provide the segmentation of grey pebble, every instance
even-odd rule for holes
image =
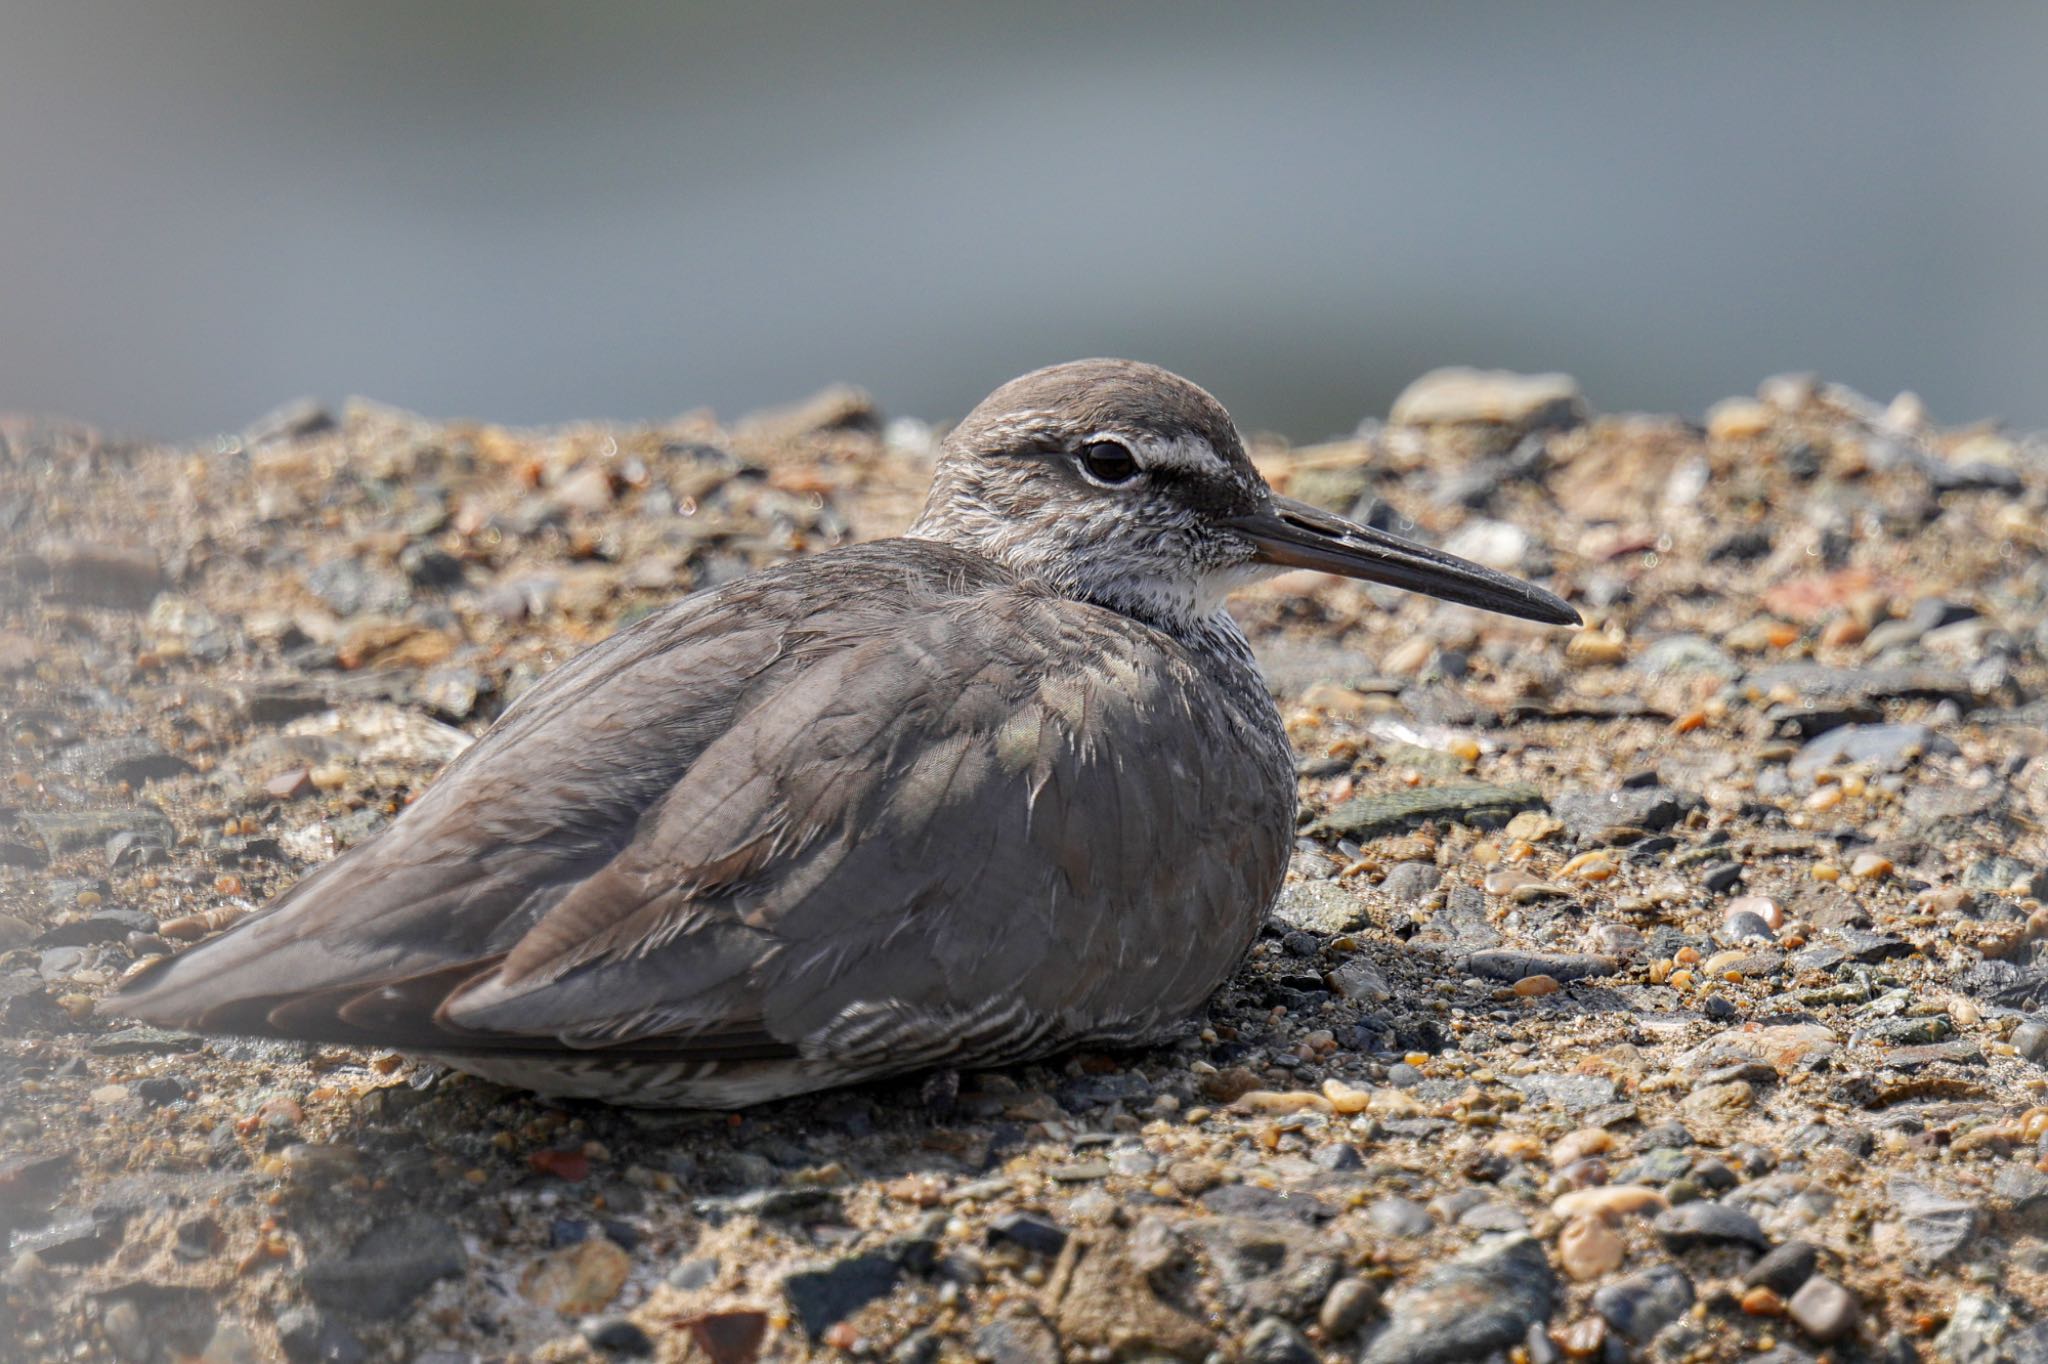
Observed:
[[[1454,1261],[1431,1271],[1392,1299],[1387,1327],[1372,1340],[1360,1357],[1360,1364],[1445,1364],[1479,1357],[1521,1342],[1531,1325],[1549,1318],[1557,1283],[1542,1244],[1524,1235],[1486,1242]]]
[[[1660,1264],[1603,1286],[1593,1295],[1592,1309],[1607,1321],[1612,1328],[1632,1341],[1645,1342],[1689,1310],[1696,1296],[1691,1279],[1675,1264]]]
[[[1788,1316],[1810,1337],[1823,1345],[1839,1340],[1853,1330],[1860,1313],[1860,1306],[1854,1295],[1840,1284],[1825,1276],[1813,1275],[1793,1294],[1787,1305]]]
[[[1818,1258],[1818,1248],[1810,1242],[1795,1239],[1786,1242],[1772,1250],[1750,1267],[1743,1277],[1744,1285],[1766,1287],[1787,1299],[1813,1274]]]
[[[1303,1335],[1287,1322],[1277,1317],[1268,1316],[1259,1320],[1246,1337],[1241,1357],[1245,1364],[1320,1364],[1320,1356]]]

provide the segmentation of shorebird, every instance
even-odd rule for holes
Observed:
[[[230,932],[144,969],[107,1002],[108,1010],[175,1027],[403,1049],[521,1089],[643,1106],[730,1107],[927,1068],[1002,1065],[1078,1047],[1135,1045],[1173,1034],[1243,959],[1282,883],[1294,826],[1296,783],[1290,744],[1245,637],[1223,607],[1232,589],[1287,568],[1314,568],[1556,625],[1578,623],[1572,607],[1533,585],[1273,494],[1219,402],[1179,376],[1134,361],[1088,360],[1035,371],[998,388],[944,439],[924,510],[905,536],[805,557],[684,599],[588,649],[527,692],[386,830],[309,875]]]

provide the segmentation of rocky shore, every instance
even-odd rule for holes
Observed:
[[[923,494],[934,434],[842,390],[756,418],[524,431],[430,421],[366,403],[285,408],[240,435],[183,447],[117,440],[66,422],[0,417],[0,1359],[169,1361],[800,1360],[1616,1361],[2048,1361],[2048,438],[1935,426],[1911,394],[1883,404],[1804,376],[1782,376],[1693,420],[1593,413],[1569,379],[1438,372],[1350,437],[1309,448],[1255,441],[1258,462],[1287,492],[1540,580],[1581,606],[1590,627],[1561,633],[1308,574],[1273,581],[1237,600],[1300,754],[1302,825],[1290,882],[1249,962],[1175,1046],[816,1096],[738,1113],[643,1113],[542,1101],[393,1055],[181,1036],[98,1016],[94,1004],[137,960],[210,935],[386,821],[533,679],[625,620],[764,564],[903,527]]]

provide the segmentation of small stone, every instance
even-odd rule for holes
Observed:
[[[1402,1197],[1390,1195],[1374,1201],[1366,1210],[1368,1220],[1375,1230],[1390,1238],[1412,1238],[1429,1234],[1435,1227],[1434,1221],[1420,1204]]]
[[[1051,1327],[1036,1314],[1024,1309],[1005,1315],[978,1328],[973,1335],[976,1357],[1006,1364],[1062,1364],[1057,1337]]]
[[[822,1268],[796,1272],[785,1276],[781,1287],[806,1335],[815,1343],[821,1340],[828,1329],[868,1303],[892,1292],[901,1276],[903,1267],[896,1258],[875,1252],[845,1258]]]
[[[1302,1334],[1284,1320],[1271,1316],[1260,1319],[1246,1336],[1241,1357],[1245,1364],[1321,1364],[1321,1357]]]
[[[654,1343],[644,1330],[625,1317],[606,1317],[592,1320],[582,1325],[580,1334],[593,1346],[610,1353],[636,1357],[651,1355],[654,1351]]]
[[[1228,1217],[1188,1225],[1185,1231],[1205,1248],[1219,1280],[1220,1295],[1226,1304],[1239,1310],[1270,1313],[1293,1319],[1315,1311],[1341,1273],[1337,1258],[1313,1234],[1284,1222]]]
[[[1742,1280],[1745,1285],[1767,1287],[1781,1297],[1789,1298],[1811,1277],[1817,1264],[1818,1250],[1814,1243],[1794,1239],[1786,1242],[1768,1252],[1746,1271]]]
[[[459,1236],[446,1220],[424,1214],[415,1214],[379,1224],[358,1240],[347,1254],[316,1260],[307,1265],[302,1276],[307,1291],[316,1303],[328,1309],[377,1318],[394,1318],[438,1278],[459,1274],[467,1268],[468,1258]]]
[[[1678,1266],[1663,1263],[1604,1286],[1593,1295],[1592,1307],[1615,1331],[1635,1342],[1647,1341],[1690,1309],[1696,1296],[1690,1278]]]
[[[1933,1342],[1936,1357],[1945,1364],[2002,1364],[2008,1357],[2002,1346],[2017,1321],[2013,1309],[1998,1298],[1976,1293],[1965,1293],[1958,1296],[1946,1326]]]
[[[1326,980],[1341,998],[1370,1005],[1384,1003],[1392,998],[1392,991],[1384,975],[1374,963],[1361,954],[1350,958],[1329,973]]]
[[[1334,1284],[1325,1298],[1318,1313],[1318,1322],[1327,1340],[1335,1341],[1344,1339],[1354,1333],[1366,1319],[1379,1311],[1382,1299],[1380,1287],[1372,1281],[1354,1277],[1345,1277]]]
[[[1704,802],[1697,796],[1660,787],[1621,788],[1603,793],[1580,793],[1557,796],[1551,802],[1552,811],[1582,843],[1602,846],[1636,841],[1644,835],[1668,829],[1693,809],[1703,808]]]
[[[290,1364],[357,1364],[366,1358],[367,1350],[347,1325],[324,1314],[299,1306],[278,1314],[276,1325],[280,1345]]]
[[[1379,888],[1398,902],[1407,903],[1419,902],[1436,889],[1442,878],[1442,871],[1431,862],[1408,861],[1395,864],[1381,881]]]
[[[1925,1266],[1938,1266],[1957,1258],[1976,1237],[1980,1229],[1981,1215],[1978,1205],[1966,1200],[1949,1197],[1913,1180],[1897,1176],[1887,1184],[1887,1195],[1900,1216],[1898,1227],[1914,1260]]]
[[[1014,1212],[1002,1216],[990,1225],[986,1233],[989,1244],[1010,1243],[1034,1253],[1050,1257],[1058,1255],[1067,1242],[1067,1233],[1056,1224],[1045,1218],[1025,1212]]]
[[[1578,425],[1584,422],[1588,410],[1579,384],[1568,375],[1553,373],[1526,375],[1507,371],[1446,367],[1427,372],[1410,383],[1394,401],[1388,417],[1394,425],[1477,425],[1503,427],[1516,431]]]
[[[1603,1277],[1619,1267],[1625,1256],[1626,1244],[1612,1220],[1600,1215],[1579,1215],[1567,1222],[1559,1234],[1559,1259],[1567,1274],[1576,1281],[1584,1282]]]
[[[1654,1220],[1653,1228],[1672,1250],[1682,1252],[1698,1246],[1717,1244],[1745,1244],[1760,1250],[1769,1249],[1769,1241],[1754,1218],[1740,1209],[1715,1202],[1695,1201],[1669,1209]]]
[[[2009,1040],[2020,1056],[2035,1064],[2048,1066],[2048,1024],[2038,1020],[2029,1019],[2021,1023],[2012,1034]]]
[[[568,1316],[583,1316],[601,1311],[616,1298],[631,1269],[631,1257],[611,1240],[601,1237],[592,1237],[546,1255],[534,1263],[521,1278],[520,1292],[530,1301]]]
[[[1541,1244],[1524,1235],[1514,1235],[1485,1243],[1448,1264],[1432,1270],[1392,1300],[1387,1328],[1372,1340],[1360,1357],[1360,1364],[1452,1364],[1522,1343],[1530,1327],[1549,1318],[1557,1285]]]
[[[1787,1313],[1803,1332],[1820,1344],[1829,1344],[1842,1339],[1854,1330],[1860,1311],[1860,1306],[1854,1295],[1840,1284],[1825,1276],[1815,1275],[1808,1278],[1787,1302]]]
[[[294,800],[309,794],[315,789],[308,769],[301,767],[280,773],[266,780],[263,788],[266,795],[279,800]]]

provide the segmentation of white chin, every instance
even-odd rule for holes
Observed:
[[[1256,563],[1246,563],[1212,571],[1201,576],[1197,582],[1197,606],[1202,615],[1212,614],[1222,608],[1227,597],[1232,593],[1278,575],[1286,570],[1276,566]]]

